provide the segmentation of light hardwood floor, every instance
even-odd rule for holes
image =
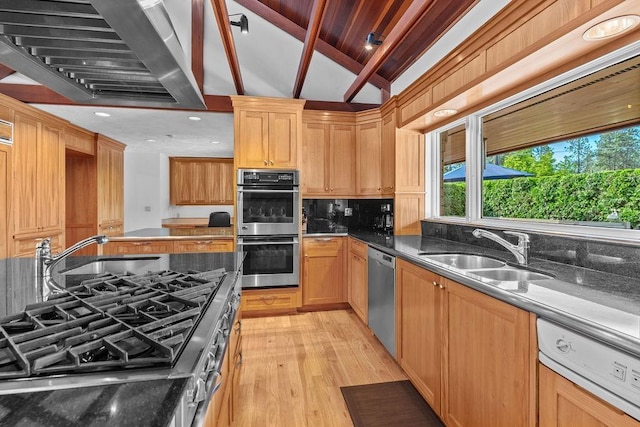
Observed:
[[[360,321],[352,310],[336,310],[304,313],[296,315],[261,318],[247,318],[242,320],[243,346],[243,365],[240,372],[238,410],[234,425],[238,427],[257,426],[279,427],[324,426],[352,426],[351,420],[343,400],[339,387],[407,379],[401,369],[378,341]]]

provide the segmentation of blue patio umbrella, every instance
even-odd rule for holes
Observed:
[[[526,172],[512,169],[488,163],[487,162],[483,174],[483,179],[489,180],[496,179],[507,179],[519,177],[533,176],[533,174]],[[464,181],[466,176],[466,169],[464,164],[462,166],[454,170],[445,173],[443,177],[445,182],[457,182]]]

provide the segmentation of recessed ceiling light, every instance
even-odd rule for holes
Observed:
[[[147,142],[156,142],[156,140],[154,139],[146,139]]]
[[[636,15],[626,15],[624,16],[616,17],[599,23],[588,29],[583,35],[583,39],[589,41],[594,41],[616,36],[632,29],[640,23],[640,16]]]
[[[435,117],[445,117],[453,115],[457,113],[458,111],[455,109],[440,109],[442,110],[438,110],[433,113]]]
[[[219,141],[211,141],[212,144],[218,144],[221,142]]]
[[[110,117],[110,114],[105,112],[103,112],[97,111],[99,112],[94,112],[94,115],[101,117]]]
[[[201,119],[200,117],[194,116],[189,116],[188,119],[194,121],[200,121]]]

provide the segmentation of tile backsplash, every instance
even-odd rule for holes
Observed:
[[[532,232],[526,232],[530,237],[529,257],[542,259],[635,278],[640,277],[640,244],[636,245],[609,242],[593,239],[580,238]],[[475,238],[471,232],[478,227],[460,224],[453,224],[427,220],[422,220],[422,237],[436,237],[481,247],[505,251],[505,259],[514,258],[504,247],[486,238]],[[496,234],[515,244],[518,240],[512,236],[505,236],[501,230],[487,227],[480,227]]]
[[[388,217],[393,218],[393,199],[303,199],[303,208],[307,216],[307,233],[334,232],[343,232],[359,230],[387,230],[389,221]],[[382,212],[388,208],[391,212]],[[383,222],[387,217],[387,223]]]

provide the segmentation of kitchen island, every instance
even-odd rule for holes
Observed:
[[[57,349],[58,344],[69,343],[72,328],[66,328],[65,322],[82,322],[82,317],[103,316],[96,323],[111,322],[116,327],[123,322],[118,316],[120,303],[116,303],[112,309],[100,302],[115,295],[123,295],[127,290],[120,285],[136,275],[147,275],[146,272],[166,272],[181,281],[185,280],[182,291],[165,281],[171,287],[166,291],[155,292],[150,298],[168,303],[180,294],[187,298],[192,279],[197,287],[210,271],[220,271],[224,275],[218,289],[204,306],[198,303],[202,311],[193,327],[193,335],[179,348],[184,351],[167,353],[174,362],[170,367],[164,362],[168,357],[161,357],[160,365],[140,364],[127,369],[126,362],[116,370],[108,368],[115,362],[106,362],[105,367],[96,371],[62,372],[54,377],[43,375],[20,380],[6,379],[0,380],[0,406],[4,408],[0,415],[0,425],[44,425],[57,426],[80,425],[129,425],[144,426],[185,425],[185,399],[191,399],[197,375],[193,376],[189,370],[201,365],[202,351],[208,341],[202,337],[201,331],[215,331],[216,321],[226,309],[228,297],[234,289],[240,292],[237,279],[242,257],[234,252],[223,253],[159,254],[145,257],[143,265],[119,279],[107,281],[117,287],[116,293],[105,293],[98,287],[91,288],[93,280],[85,281],[94,292],[86,296],[79,291],[73,293],[73,288],[54,297],[56,313],[64,313],[63,318],[46,316],[42,312],[53,303],[35,304],[36,298],[33,282],[34,259],[7,259],[0,261],[0,272],[5,272],[7,289],[31,289],[23,298],[21,310],[26,305],[31,304],[23,315],[15,314],[26,322],[44,322],[43,326],[64,328],[65,336],[56,339],[42,338],[49,341],[50,351],[65,352],[67,346]],[[51,276],[62,286],[77,286],[77,275],[87,280],[86,266],[105,265],[104,271],[92,275],[97,278],[106,276],[111,257],[71,256],[60,262]],[[121,300],[129,307],[139,306],[141,314],[145,302],[135,298],[131,301]],[[223,342],[216,341],[222,355],[233,334],[228,334]],[[77,307],[78,301],[70,299],[71,293],[83,301],[91,302],[85,307]],[[181,309],[176,301],[170,304],[172,316]],[[124,256],[117,260],[140,261],[140,256]],[[2,328],[14,317],[0,319]],[[42,363],[31,366],[34,371],[43,370]],[[204,417],[207,408],[205,404],[197,416]],[[206,403],[212,397],[210,392],[204,395]],[[13,334],[26,335],[30,334],[13,330]],[[73,280],[65,284],[64,275]],[[150,314],[157,312],[157,304],[153,302],[154,310]],[[222,368],[222,358],[215,367]],[[115,337],[116,349],[120,338]],[[229,329],[233,322],[227,321]]]

